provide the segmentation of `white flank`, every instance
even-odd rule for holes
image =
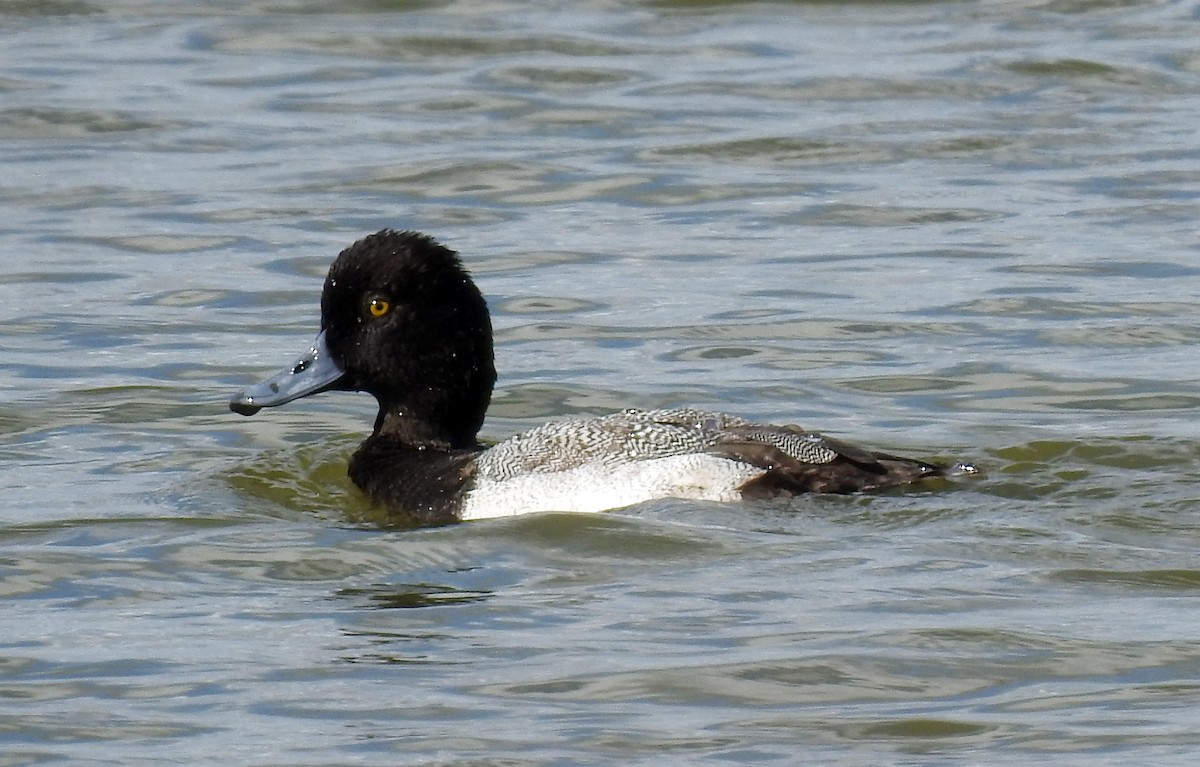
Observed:
[[[687,454],[667,457],[614,463],[601,461],[561,471],[523,474],[505,479],[481,478],[465,499],[462,515],[463,520],[490,518],[549,511],[572,512],[597,512],[624,507],[654,499],[673,498],[728,502],[740,500],[739,486],[765,473],[763,469],[723,458],[704,454]]]

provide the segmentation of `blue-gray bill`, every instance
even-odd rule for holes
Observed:
[[[294,364],[261,383],[248,387],[234,396],[230,403],[230,410],[249,417],[263,408],[281,405],[299,398],[331,388],[344,375],[344,371],[331,356],[326,345],[325,332],[321,331],[310,349]]]

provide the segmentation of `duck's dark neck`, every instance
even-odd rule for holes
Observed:
[[[473,449],[477,444],[474,427],[441,424],[438,419],[424,417],[414,409],[399,405],[394,405],[388,408],[381,408],[375,422],[372,439],[380,439],[395,444],[415,448],[442,450]]]

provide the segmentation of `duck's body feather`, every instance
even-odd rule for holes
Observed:
[[[404,514],[429,523],[508,516],[543,511],[596,512],[664,498],[728,502],[795,495],[810,492],[851,492],[898,484],[943,473],[936,465],[872,453],[797,427],[759,424],[731,415],[691,409],[628,410],[606,416],[556,420],[478,450],[440,451],[413,448],[384,437],[371,437],[353,457],[349,471],[354,481],[375,499],[404,498]]]
[[[792,426],[781,427],[759,424],[732,415],[690,409],[627,411],[601,417],[556,421],[517,435],[481,452],[476,459],[474,481],[464,498],[463,519],[519,514],[530,509],[590,512],[616,508],[665,497],[724,502],[829,489],[818,486],[839,473],[859,474],[859,489],[866,485],[862,477],[871,476],[880,484],[894,484],[897,476],[875,456]],[[939,468],[928,464],[911,465],[912,476],[938,474]]]

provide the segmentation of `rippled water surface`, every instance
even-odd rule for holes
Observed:
[[[0,443],[6,488],[0,510],[0,764],[400,765],[877,764],[1193,764],[1200,748],[1199,361],[1200,20],[1190,2],[347,2],[156,3],[17,0],[0,4],[0,360]],[[328,394],[244,420],[226,410],[229,394],[292,360],[316,332],[318,288],[331,258],[354,239],[386,226],[425,230],[463,253],[494,310],[500,380],[483,436],[494,440],[560,415],[692,404],[800,424],[882,449],[982,465],[983,477],[900,492],[740,507],[668,501],[597,516],[543,515],[422,530],[386,528],[344,477],[345,461],[374,416],[366,395]]]

